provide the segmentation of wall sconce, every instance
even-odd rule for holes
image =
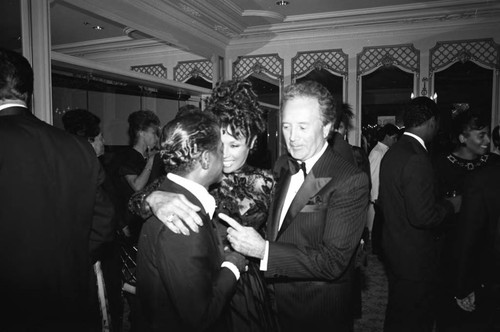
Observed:
[[[413,99],[415,98],[415,95],[412,91],[410,98]]]
[[[434,94],[429,98],[432,99],[436,104],[437,102],[437,96],[438,96],[436,92],[434,92]]]
[[[423,86],[423,87],[421,91],[421,95],[423,96],[426,96],[427,94],[426,81],[427,83],[428,79],[429,78],[426,77],[422,78]]]

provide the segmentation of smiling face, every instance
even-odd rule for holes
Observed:
[[[477,130],[471,130],[459,136],[459,140],[472,155],[476,157],[481,156],[488,152],[489,148],[490,141],[489,134],[489,129],[487,127]]]
[[[321,151],[325,143],[331,128],[331,124],[323,125],[320,110],[320,106],[317,99],[304,96],[298,96],[288,100],[284,106],[282,113],[282,126],[283,136],[288,150],[292,157],[301,161],[305,161]]]
[[[238,138],[234,137],[228,127],[224,129],[221,129],[221,139],[224,147],[223,170],[224,173],[232,173],[238,170],[245,164],[255,139],[248,143],[246,137],[242,136]]]

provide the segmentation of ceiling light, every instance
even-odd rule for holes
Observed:
[[[280,0],[282,1],[278,1],[277,0],[276,5],[281,6],[285,6],[289,4],[289,1]]]
[[[105,29],[101,26],[97,25],[92,27],[94,28],[93,29],[97,30],[101,30]]]

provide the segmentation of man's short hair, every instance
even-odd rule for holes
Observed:
[[[399,128],[395,125],[391,123],[387,123],[377,131],[377,140],[379,141],[383,141],[386,136],[390,136],[399,135]]]
[[[291,100],[297,97],[308,97],[317,99],[320,107],[320,112],[324,126],[329,123],[334,124],[336,119],[336,105],[334,97],[331,94],[326,87],[315,81],[303,81],[288,86],[284,89],[282,105],[285,105],[287,101]]]
[[[413,98],[408,104],[404,112],[403,119],[404,124],[406,128],[412,128],[417,127],[421,125],[433,117],[438,118],[439,112],[437,105],[434,101],[427,97],[422,97]]]
[[[13,99],[21,100],[28,102],[33,92],[33,71],[31,66],[27,59],[20,54],[6,49],[0,49],[0,100]]]

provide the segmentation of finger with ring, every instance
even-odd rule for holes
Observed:
[[[167,222],[172,222],[174,220],[175,214],[174,215],[173,213],[169,215],[166,219]]]

